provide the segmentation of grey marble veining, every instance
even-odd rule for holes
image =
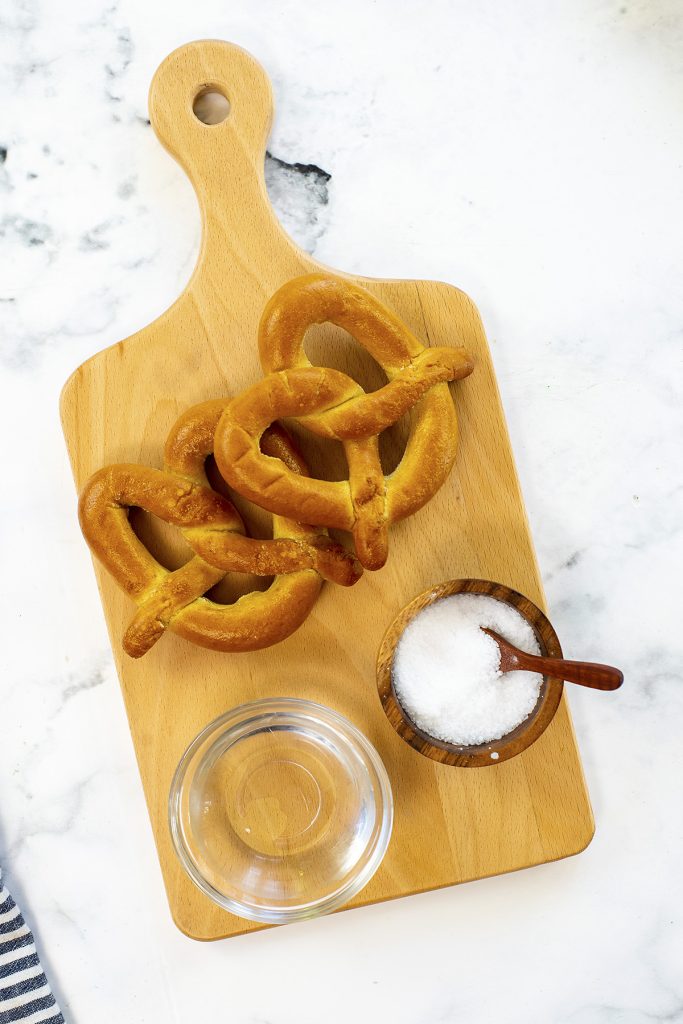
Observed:
[[[682,753],[683,691],[680,601],[674,589],[683,550],[681,351],[683,340],[683,140],[683,14],[676,0],[581,0],[565,5],[437,0],[424,6],[377,2],[168,2],[7,0],[0,5],[0,428],[4,488],[0,511],[0,721],[0,862],[34,929],[66,1017],[74,1022],[232,1021],[236,1024],[358,1021],[598,1024],[683,1022]],[[68,374],[88,356],[147,324],[173,301],[192,273],[199,243],[199,214],[190,184],[154,138],[146,110],[147,85],[157,65],[174,46],[202,36],[231,39],[253,52],[272,77],[278,109],[265,168],[269,193],[286,231],[325,264],[381,277],[432,277],[458,284],[476,300],[489,335],[552,617],[567,655],[617,661],[627,674],[624,690],[609,698],[575,689],[569,697],[597,820],[596,838],[580,858],[226,943],[201,945],[181,937],[170,921],[92,572],[75,520],[75,499],[58,421],[58,393]]]

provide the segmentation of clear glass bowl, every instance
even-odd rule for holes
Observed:
[[[321,915],[340,907],[366,885],[381,862],[389,842],[393,820],[393,800],[387,773],[375,749],[356,727],[338,713],[315,703],[297,699],[269,699],[239,706],[212,723],[197,736],[180,761],[172,783],[169,804],[170,827],[175,848],[187,872],[200,889],[216,903],[236,915],[264,923],[284,923]]]

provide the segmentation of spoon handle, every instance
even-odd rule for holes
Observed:
[[[590,688],[606,691],[618,689],[623,683],[623,673],[616,668],[603,664],[541,657],[537,656],[526,655],[519,658],[520,668],[524,667],[548,676],[552,676]],[[528,659],[528,665],[524,664]]]

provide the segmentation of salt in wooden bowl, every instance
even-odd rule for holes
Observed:
[[[514,729],[499,739],[475,746],[458,745],[440,740],[425,733],[412,721],[398,700],[393,683],[393,664],[397,645],[408,623],[428,606],[446,597],[464,593],[486,595],[514,607],[530,625],[536,636],[543,656],[562,658],[561,647],[553,626],[541,609],[520,593],[502,584],[480,579],[462,579],[443,582],[420,594],[401,610],[386,631],[379,650],[377,662],[377,686],[382,706],[392,726],[402,739],[422,754],[445,765],[468,768],[496,765],[520,753],[537,740],[549,725],[559,705],[563,690],[562,679],[544,676],[536,704],[529,716]]]

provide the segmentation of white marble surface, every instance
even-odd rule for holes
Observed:
[[[681,602],[672,580],[681,573],[681,347],[683,331],[683,8],[674,0],[497,0],[433,0],[422,5],[376,2],[113,0],[3,0],[0,4],[0,212],[1,437],[0,862],[33,924],[68,1021],[83,1024],[229,1021],[233,1024],[300,1024],[391,1019],[393,1023],[628,1024],[683,1021]],[[190,275],[198,245],[198,215],[190,187],[146,124],[146,90],[155,66],[175,45],[204,35],[230,39],[253,51],[273,77],[278,113],[270,149],[280,161],[316,164],[332,177],[302,176],[272,162],[268,182],[287,230],[329,264],[378,276],[441,278],[460,285],[477,301],[490,337],[552,614],[568,654],[620,662],[628,683],[614,698],[576,691],[569,695],[597,820],[597,838],[574,860],[227,942],[201,946],[179,935],[170,921],[89,560],[75,522],[74,494],[56,411],[60,385],[82,359],[147,323],[170,303]]]

